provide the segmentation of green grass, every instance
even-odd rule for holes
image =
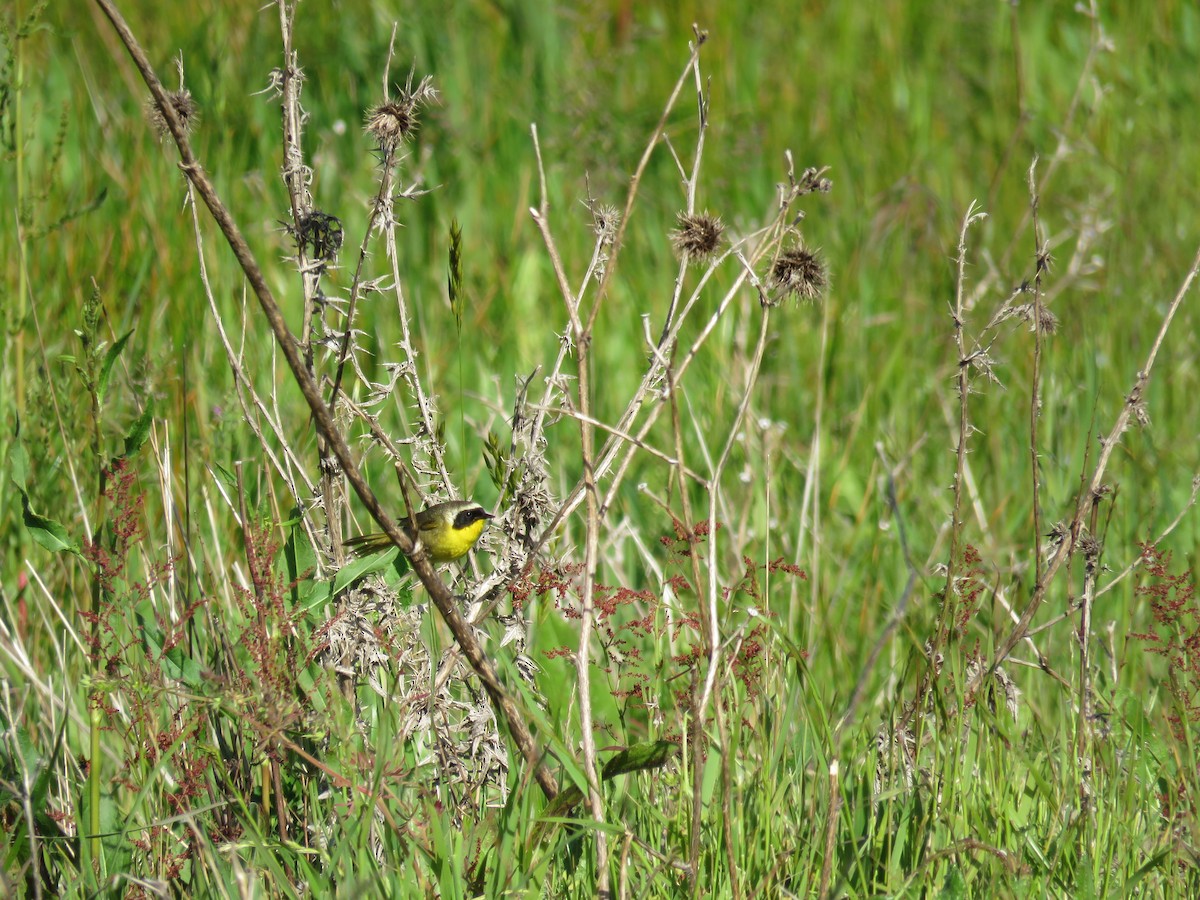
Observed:
[[[5,316],[0,338],[0,548],[0,894],[167,892],[190,895],[589,896],[598,889],[597,831],[606,833],[613,889],[629,896],[1068,896],[1189,895],[1197,889],[1196,666],[1188,643],[1200,620],[1190,586],[1196,566],[1196,304],[1186,299],[1158,356],[1146,398],[1150,424],[1121,436],[1096,522],[1102,587],[1184,512],[1160,548],[1171,560],[1143,567],[1096,600],[1088,646],[1095,715],[1081,739],[1079,613],[1060,619],[1086,588],[1082,553],[1057,575],[1032,625],[1040,630],[1003,667],[1021,692],[1014,720],[992,682],[970,697],[971,660],[989,658],[1035,590],[1029,434],[1034,338],[1026,324],[1001,325],[991,351],[1002,387],[975,379],[962,543],[977,548],[982,562],[958,592],[977,601],[923,705],[912,706],[930,670],[922,649],[937,633],[951,543],[958,362],[952,326],[958,234],[972,199],[988,214],[968,232],[966,291],[995,276],[966,319],[967,345],[1035,266],[1026,172],[1038,154],[1039,216],[1055,260],[1042,280],[1059,328],[1043,337],[1039,434],[1041,534],[1074,514],[1076,499],[1196,252],[1200,128],[1193,113],[1200,12],[1167,0],[1100,9],[1106,46],[1081,82],[1097,33],[1069,4],[969,4],[952,11],[896,0],[869,7],[612,2],[603,4],[418,3],[399,25],[391,83],[431,74],[442,100],[426,111],[399,176],[436,189],[398,207],[397,251],[423,386],[437,396],[454,488],[491,508],[500,496],[482,450],[489,430],[507,450],[517,377],[538,397],[568,320],[546,248],[529,213],[540,193],[529,123],[538,124],[556,243],[576,291],[593,249],[585,193],[617,207],[685,61],[693,21],[710,33],[700,58],[712,102],[696,208],[719,214],[736,238],[770,219],[789,149],[798,167],[829,166],[834,191],[801,198],[803,238],[829,264],[832,285],[819,304],[776,308],[744,423],[736,420],[763,312],[751,287],[742,289],[678,387],[678,439],[668,410],[646,436],[648,444],[705,474],[732,429],[739,434],[718,484],[720,532],[697,545],[701,584],[717,579],[727,659],[693,753],[692,700],[708,669],[682,657],[700,643],[693,564],[672,538],[685,509],[674,467],[638,452],[601,527],[600,596],[617,604],[592,645],[591,710],[601,765],[623,747],[665,738],[687,745],[670,763],[605,782],[603,827],[583,804],[540,825],[548,806],[475,680],[454,676],[443,721],[425,719],[430,670],[451,641],[418,587],[362,608],[380,663],[340,661],[358,680],[347,688],[324,649],[335,608],[310,577],[294,497],[267,458],[290,446],[308,479],[319,479],[316,430],[220,232],[200,215],[211,293],[254,387],[278,409],[284,436],[259,439],[245,421],[207,300],[176,150],[144,123],[145,87],[107,22],[93,5],[6,10],[0,61]],[[131,2],[122,10],[170,88],[178,52],[201,114],[192,144],[256,254],[293,330],[300,329],[303,296],[286,235],[278,100],[258,93],[281,58],[277,12],[234,3],[190,9]],[[349,290],[377,165],[360,123],[378,97],[392,24],[383,9],[300,7],[297,34],[315,205],[342,220],[347,241],[325,292]],[[560,785],[586,787],[574,653],[586,520],[581,507],[552,537],[525,610],[527,654],[542,670],[527,684],[496,621],[485,646],[532,726]],[[590,351],[596,420],[614,423],[646,368],[642,315],[657,337],[679,268],[667,236],[685,202],[676,165],[662,145],[649,162]],[[365,375],[382,381],[402,335],[394,304],[377,295],[362,314]],[[579,425],[567,416],[546,431],[547,490],[559,501],[582,475]],[[92,535],[122,566],[38,544],[19,491],[78,548]],[[460,335],[445,296],[451,220],[463,224],[466,306]],[[402,503],[390,460],[365,442],[350,442],[389,509]],[[691,80],[665,130],[689,167],[698,130]],[[721,266],[679,339],[688,347],[740,270]],[[379,409],[381,427],[396,439],[414,435],[412,408],[399,395]],[[129,479],[108,470],[152,397],[153,427],[129,453]],[[687,483],[693,521],[707,517],[709,490]],[[698,870],[689,878],[695,800],[701,801]],[[338,512],[351,532],[371,524],[354,501]],[[1077,241],[1092,229],[1083,272],[1071,268]],[[497,544],[476,556],[479,575],[490,572]],[[390,271],[378,241],[368,271]],[[889,735],[915,739],[907,763]],[[765,570],[780,556],[806,575]]]

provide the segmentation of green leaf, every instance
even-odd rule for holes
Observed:
[[[959,867],[955,865],[948,869],[939,896],[942,900],[959,900],[967,896],[966,882]]]
[[[19,488],[22,500],[24,522],[35,542],[52,552],[66,551],[79,555],[80,549],[67,530],[61,523],[33,512],[26,491]]]
[[[237,480],[234,474],[228,469],[218,463],[212,463],[212,472],[229,488],[236,489],[237,485]]]
[[[678,745],[669,741],[661,740],[632,746],[614,756],[604,765],[601,775],[601,782],[608,781],[623,774],[662,767],[679,751]],[[564,788],[545,809],[534,832],[534,841],[540,841],[548,832],[549,820],[565,818],[584,798],[584,793],[577,785],[571,784]]]
[[[163,672],[168,678],[185,683],[189,687],[195,689],[203,685],[200,665],[185,653],[181,646],[177,645],[165,650],[166,636],[154,619],[148,604],[144,604],[137,610],[136,617],[147,657],[158,662]]]
[[[165,652],[160,659],[160,664],[165,675],[169,678],[182,682],[192,689],[198,689],[203,685],[203,681],[200,665],[191,657],[185,653],[180,645],[176,645]]]
[[[277,560],[276,566],[285,582],[291,586],[292,603],[308,610],[318,605],[329,596],[329,583],[312,577],[317,565],[317,555],[306,530],[302,526],[301,514],[299,508],[294,508],[290,519],[281,523],[288,536],[283,549]]]
[[[147,440],[154,416],[155,407],[153,396],[148,396],[144,410],[135,421],[124,439],[124,450],[122,455],[127,458],[136,453],[144,444]]]
[[[124,832],[125,817],[112,793],[104,792],[101,796],[99,807],[101,861],[100,870],[102,881],[112,875],[126,873],[132,858],[132,848]],[[80,824],[91,820],[90,800],[85,789],[80,804]],[[90,849],[92,841],[81,839],[81,849]],[[84,852],[85,865],[91,866],[90,854]],[[81,828],[80,838],[93,838]],[[100,892],[100,896],[121,896],[121,894]]]
[[[361,559],[356,559],[339,569],[334,578],[332,586],[332,594],[336,595],[346,588],[368,575],[383,571],[402,559],[406,570],[407,562],[399,553],[399,549],[394,546],[388,549]]]
[[[133,332],[131,328],[111,346],[106,353],[99,377],[96,390],[99,401],[103,403],[111,379],[112,369]]]
[[[652,742],[646,742],[631,746],[610,759],[603,767],[602,780],[608,780],[623,774],[662,767],[679,751],[679,745],[670,741],[661,740]]]
[[[18,415],[13,430],[13,439],[8,454],[8,461],[10,478],[15,486],[24,494],[27,490],[28,456],[20,437],[20,420]]]

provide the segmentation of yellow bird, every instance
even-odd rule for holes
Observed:
[[[487,521],[495,517],[473,501],[457,500],[436,504],[416,514],[416,528],[414,532],[410,518],[402,519],[399,524],[413,541],[423,546],[431,561],[438,563],[453,561],[465,556],[480,538]],[[346,545],[359,555],[366,555],[392,547],[392,541],[383,532],[357,536],[346,541]]]

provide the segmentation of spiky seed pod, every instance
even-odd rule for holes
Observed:
[[[769,276],[770,284],[778,291],[804,301],[813,302],[820,298],[828,286],[828,273],[827,268],[818,251],[808,249],[801,242],[781,253],[772,266]]]
[[[724,226],[721,218],[706,212],[698,214],[679,213],[677,217],[677,227],[669,233],[670,239],[676,255],[681,258],[685,255],[693,259],[707,259],[719,250],[723,240]]]
[[[400,144],[410,139],[419,126],[419,110],[437,100],[439,94],[432,85],[432,79],[427,76],[414,88],[409,84],[393,99],[388,100],[369,109],[365,115],[364,131],[373,138],[384,152],[390,154],[394,152]]]
[[[187,89],[168,92],[168,98],[177,116],[182,124],[185,135],[190,134],[198,120],[198,106],[191,94]],[[149,123],[161,140],[166,138],[171,132],[165,117],[153,98],[149,98],[145,105],[145,112]]]
[[[408,139],[416,130],[419,122],[416,110],[411,104],[401,101],[382,103],[368,110],[365,122],[365,130],[382,148],[394,147]]]
[[[616,207],[608,204],[590,203],[589,208],[592,214],[593,224],[593,231],[602,245],[611,245],[616,237],[620,222],[620,214]]]

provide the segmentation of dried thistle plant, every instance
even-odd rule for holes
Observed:
[[[669,236],[676,255],[681,258],[687,256],[697,260],[708,260],[718,252],[723,244],[725,227],[720,217],[706,212],[698,214],[679,213],[677,217],[677,227],[671,231]]]
[[[369,109],[364,116],[364,130],[378,145],[387,160],[394,161],[396,150],[403,144],[410,140],[420,125],[420,111],[438,100],[438,92],[433,86],[431,76],[424,76],[414,88],[411,72],[408,81],[395,98],[387,99]]]
[[[828,269],[818,250],[810,249],[799,239],[795,244],[781,253],[772,264],[767,281],[775,292],[776,299],[767,305],[778,306],[784,297],[789,296],[804,302],[814,302],[821,298],[827,290],[829,282]]]
[[[183,88],[168,93],[171,105],[183,128],[185,134],[191,134],[199,120],[199,107],[189,90]],[[147,98],[144,105],[145,117],[161,141],[170,136],[171,132],[165,117],[153,98]]]

